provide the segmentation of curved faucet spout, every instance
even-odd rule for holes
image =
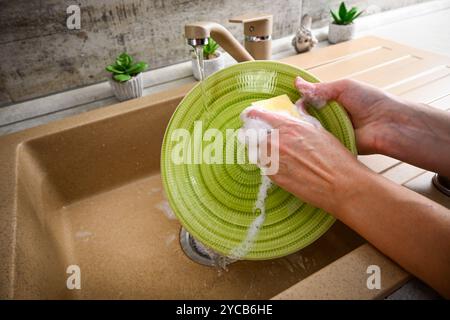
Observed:
[[[195,46],[196,44],[203,45],[207,43],[207,38],[211,37],[227,52],[238,62],[249,61],[253,61],[254,59],[248,52],[233,36],[227,29],[218,23],[210,22],[193,22],[185,25],[185,35],[188,40],[188,44]]]

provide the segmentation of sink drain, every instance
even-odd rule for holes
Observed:
[[[190,235],[188,231],[181,227],[180,236],[180,243],[183,250],[186,255],[193,261],[206,266],[210,266],[219,267],[225,269],[228,264],[235,262],[236,261],[221,255],[206,247],[197,240]]]

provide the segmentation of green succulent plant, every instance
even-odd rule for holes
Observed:
[[[347,10],[347,8],[344,2],[341,2],[340,6],[339,7],[338,13],[334,13],[331,9],[330,12],[334,20],[334,23],[340,25],[346,25],[350,24],[364,12],[362,11],[358,12],[358,8],[357,7],[353,7],[349,10]]]
[[[208,38],[208,42],[203,48],[203,56],[207,59],[211,59],[215,57],[216,57],[216,51],[219,47],[219,46],[212,38]]]
[[[106,67],[106,71],[113,73],[113,79],[119,82],[125,82],[129,80],[134,76],[144,71],[148,68],[148,64],[144,62],[133,63],[133,58],[126,53],[121,53],[116,59],[115,63],[110,65]]]

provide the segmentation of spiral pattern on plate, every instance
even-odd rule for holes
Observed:
[[[183,99],[174,113],[166,130],[161,153],[161,168],[163,183],[170,205],[181,223],[195,238],[218,253],[227,255],[245,239],[250,225],[258,215],[254,208],[261,180],[260,171],[256,166],[248,163],[220,164],[196,163],[190,164],[177,164],[172,161],[172,154],[179,141],[172,139],[176,129],[184,129],[193,136],[196,121],[202,121],[202,134],[209,129],[217,129],[222,133],[224,145],[222,149],[223,159],[233,149],[235,161],[239,144],[234,136],[226,137],[227,129],[239,129],[242,124],[239,117],[242,110],[249,106],[252,102],[285,94],[294,102],[301,97],[293,85],[296,76],[300,76],[309,82],[319,82],[316,78],[304,71],[293,66],[273,61],[255,61],[237,64],[215,73],[204,82],[209,112],[205,112],[200,84],[196,85]],[[335,220],[331,215],[302,201],[274,184],[270,189],[266,201],[266,219],[251,248],[243,258],[250,260],[264,260],[288,255],[312,243],[328,230]],[[340,140],[350,151],[356,154],[355,138],[351,123],[344,109],[335,102],[329,102],[324,108],[317,110],[310,108],[310,113],[318,119],[324,127]],[[193,147],[184,155],[193,158],[202,155],[201,151],[211,145],[212,141],[202,141],[202,150]]]

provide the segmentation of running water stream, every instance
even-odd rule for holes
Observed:
[[[209,110],[209,101],[206,88],[205,81],[204,57],[203,52],[203,46],[199,45],[194,47],[194,52],[196,59],[197,65],[199,70],[200,80],[201,96],[204,112],[206,113],[206,117],[208,120],[210,115]]]
[[[219,267],[226,269],[226,265],[236,260],[240,260],[244,258],[252,248],[261,228],[264,223],[266,218],[265,205],[265,201],[269,189],[271,185],[271,181],[264,173],[263,169],[261,169],[261,182],[256,202],[255,203],[254,212],[258,214],[258,215],[249,227],[245,238],[238,246],[233,249],[227,257],[218,256],[222,259],[216,261]],[[204,111],[206,115],[206,119],[210,120],[210,115],[208,94],[206,89],[204,63],[203,46],[198,46],[194,47],[194,53],[196,58],[196,62],[199,70],[200,80],[201,96]],[[214,254],[210,253],[209,254],[212,258],[217,259]]]
[[[245,239],[236,247],[230,252],[229,257],[236,260],[239,260],[245,257],[252,248],[261,228],[264,223],[266,218],[265,201],[267,197],[268,191],[272,184],[269,178],[264,173],[263,167],[261,169],[261,182],[254,210],[258,215],[251,224],[248,229]]]

